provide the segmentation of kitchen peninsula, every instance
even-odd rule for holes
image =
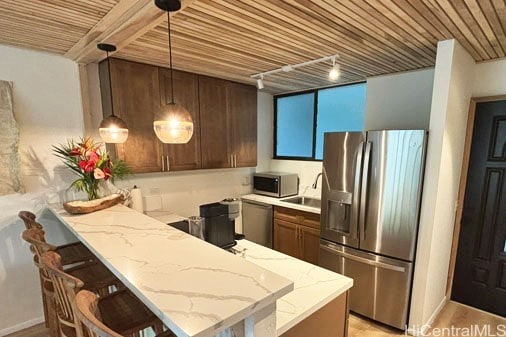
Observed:
[[[298,336],[296,328],[322,311],[334,315],[327,324],[334,324],[342,337],[345,333],[347,318],[347,291],[353,284],[352,280],[244,240],[236,247],[242,254],[234,255],[171,227],[164,223],[121,205],[117,206],[90,214],[72,216],[62,210],[50,209],[60,222],[93,251],[96,256],[178,336],[214,336],[220,333],[225,334],[230,327],[238,337],[248,335],[266,337],[282,335]],[[326,308],[333,303],[341,303],[342,311]]]

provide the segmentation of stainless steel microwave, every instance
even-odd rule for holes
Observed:
[[[297,174],[280,172],[265,172],[261,173],[255,173],[253,177],[253,183],[254,193],[268,196],[280,198],[299,194],[298,193],[298,178]]]

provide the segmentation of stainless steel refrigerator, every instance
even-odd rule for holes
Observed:
[[[354,284],[350,294],[350,310],[399,329],[405,329],[409,308],[413,266],[418,226],[427,132],[423,130],[390,130],[382,131],[325,133],[324,141],[320,254],[318,262],[321,266],[353,278]]]

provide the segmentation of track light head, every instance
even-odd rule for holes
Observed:
[[[335,63],[335,59],[333,59],[333,65],[330,71],[329,72],[329,79],[332,81],[334,81],[338,79],[340,75],[340,65]]]
[[[257,82],[257,88],[260,90],[264,88],[264,84],[262,79],[258,79]]]
[[[257,80],[257,86],[258,90],[262,90],[264,88],[264,84],[263,81],[264,77],[263,74],[260,74],[260,78],[258,79]]]

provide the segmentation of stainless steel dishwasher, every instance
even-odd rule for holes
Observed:
[[[246,239],[269,248],[272,248],[273,242],[273,209],[272,205],[249,200],[242,200],[242,217],[243,233]]]

